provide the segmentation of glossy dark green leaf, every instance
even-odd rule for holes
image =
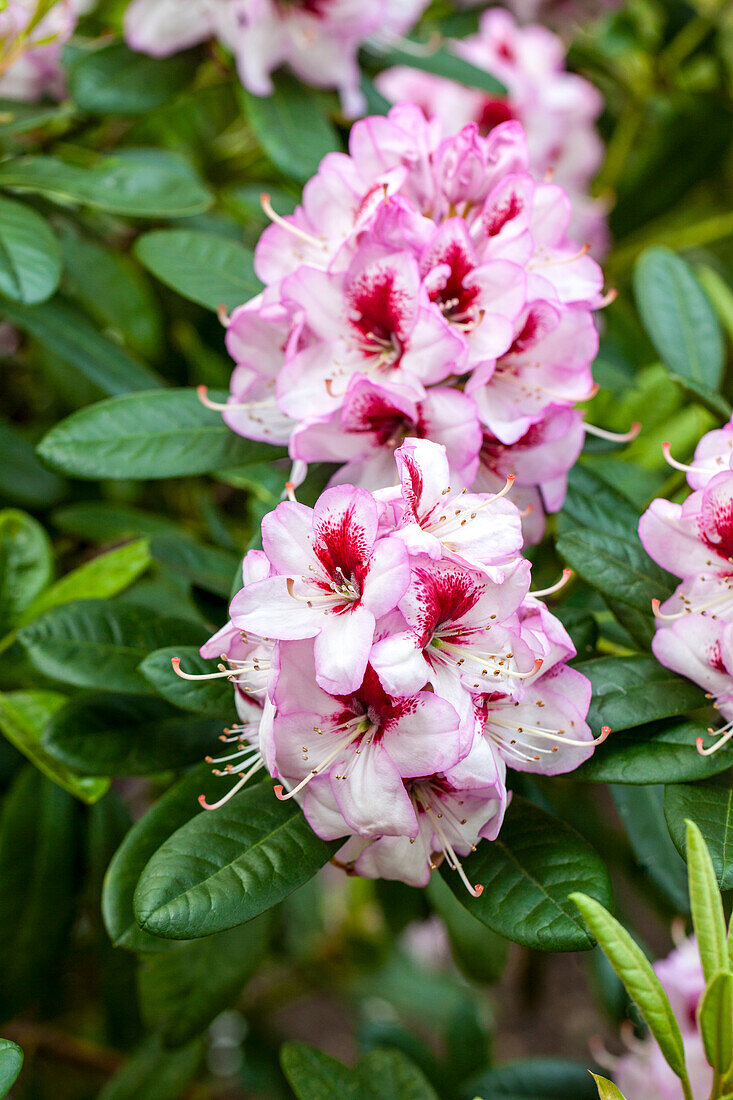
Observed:
[[[48,676],[76,686],[123,692],[149,692],[149,685],[137,668],[150,651],[179,638],[182,644],[201,643],[205,640],[199,627],[187,620],[158,615],[152,617],[141,609],[130,604],[97,599],[90,599],[66,604],[49,610],[19,631],[18,638],[36,668]]]
[[[20,510],[8,509],[0,512],[0,635],[15,625],[23,612],[39,595],[51,580],[53,565],[51,544],[42,526],[30,516]]]
[[[98,114],[112,114],[135,115],[149,111],[167,102],[188,83],[192,75],[191,55],[184,53],[165,58],[153,57],[134,52],[121,42],[113,42],[95,50],[84,50],[68,69],[68,80],[71,97],[81,110]]]
[[[720,325],[711,303],[688,265],[670,249],[657,246],[646,250],[638,260],[634,273],[634,288],[638,307],[644,325],[661,357],[675,374],[688,378],[716,391],[721,383],[724,361],[724,349]]]
[[[638,864],[643,871],[657,886],[671,905],[682,915],[689,912],[686,865],[670,839],[664,816],[664,786],[646,786],[612,785],[611,792]]]
[[[3,804],[0,816],[0,877],[3,887],[0,891],[0,1014],[5,1019],[13,1016],[49,988],[52,975],[57,974],[71,923],[74,901],[73,875],[76,852],[75,804],[72,796],[30,766],[19,774]]]
[[[472,1080],[464,1095],[471,1098],[480,1096],[482,1100],[571,1100],[597,1100],[596,1090],[590,1075],[585,1067],[573,1062],[554,1058],[538,1058],[506,1065],[490,1071]]]
[[[286,1077],[298,1100],[362,1100],[353,1072],[340,1062],[326,1054],[302,1042],[288,1042],[282,1047],[280,1055],[281,1066]]]
[[[276,167],[286,175],[300,182],[305,182],[316,173],[321,160],[327,153],[339,149],[340,145],[338,134],[328,119],[323,94],[302,84],[292,76],[281,71],[277,78],[274,93],[265,97],[254,95],[242,89],[241,96],[247,118],[264,151]]]
[[[262,461],[284,456],[286,450],[247,440],[237,435],[226,426],[218,413],[203,407],[193,390],[180,389],[128,395],[104,401],[76,412],[53,428],[39,445],[39,454],[53,468],[86,479],[110,478],[155,479],[208,473],[221,468]]]
[[[180,657],[182,670],[192,674],[205,674],[214,670],[213,662],[200,658],[197,647],[166,647],[152,653],[140,664],[140,672],[154,689],[170,703],[185,710],[218,718],[223,722],[231,719],[235,713],[234,688],[228,680],[192,681],[183,679],[174,672],[171,662],[171,657]]]
[[[171,787],[135,824],[127,835],[110,862],[105,879],[102,897],[102,912],[107,931],[114,945],[137,951],[158,951],[170,947],[170,942],[150,935],[139,928],[134,916],[133,899],[135,888],[145,866],[161,845],[180,827],[197,814],[203,813],[198,802],[199,795],[204,794],[211,802],[222,794],[222,786],[228,780],[212,776],[210,766],[201,764]]]
[[[186,298],[215,311],[222,305],[231,310],[258,294],[263,287],[253,272],[253,254],[241,244],[217,235],[194,230],[155,230],[139,238],[135,246],[136,255],[143,265],[161,281]]]
[[[95,802],[105,794],[109,786],[109,779],[80,775],[60,763],[43,748],[41,741],[45,729],[52,718],[66,703],[66,697],[57,693],[44,691],[17,691],[0,694],[0,732],[46,776],[70,793],[90,804]]]
[[[434,48],[419,45],[415,51],[389,45],[378,49],[381,64],[385,67],[399,65],[417,69],[472,88],[476,88],[493,96],[502,97],[507,95],[507,89],[505,85],[484,68],[476,66],[457,55],[448,46],[438,46]],[[370,47],[376,52],[376,47]]]
[[[102,334],[78,308],[59,299],[36,306],[7,305],[2,311],[9,320],[36,340],[55,357],[72,367],[104,393],[112,396],[146,390],[162,385],[161,377]]]
[[[430,903],[445,925],[454,959],[466,977],[473,982],[495,983],[500,979],[505,969],[508,955],[508,943],[506,939],[493,932],[478,920],[459,901],[440,875],[432,875],[425,893]]]
[[[633,504],[621,493],[586,465],[579,463],[569,473],[567,495],[557,522],[558,534],[564,534],[578,527],[604,531],[623,537],[635,536],[638,528],[639,513]]]
[[[43,302],[53,294],[59,283],[61,275],[61,249],[57,238],[44,218],[34,210],[22,203],[0,196],[0,293],[17,302],[28,304]]]
[[[636,533],[621,536],[601,529],[579,527],[562,535],[557,541],[557,553],[587,582],[603,594],[628,604],[651,615],[651,599],[664,600],[672,593],[673,585],[669,575],[658,567],[646,554]]]
[[[12,425],[0,419],[0,453],[2,457],[0,464],[0,493],[8,502],[28,507],[47,507],[56,503],[64,493],[65,487],[64,480],[44,467],[39,460],[29,439]]]
[[[135,893],[135,913],[143,929],[165,938],[178,939],[205,936],[239,925],[267,910],[311,878],[328,860],[339,843],[326,844],[315,835],[296,803],[278,801],[268,780],[243,790],[221,809],[193,818],[164,843],[145,868]]]
[[[8,1040],[0,1039],[0,1098],[5,1097],[16,1080],[22,1067],[23,1061],[23,1052],[18,1045]]]
[[[221,720],[201,716],[185,715],[158,698],[99,691],[78,696],[53,716],[43,736],[42,745],[53,757],[70,767],[91,775],[145,775],[186,766],[204,758],[216,745],[222,726]]]
[[[374,1050],[363,1058],[356,1067],[354,1075],[359,1093],[360,1100],[392,1100],[398,1096],[401,1100],[438,1100],[438,1096],[422,1072],[401,1050]]]
[[[729,786],[719,786],[712,783],[668,785],[665,790],[664,811],[669,830],[678,852],[684,857],[686,853],[686,820],[690,819],[697,824],[707,845],[721,890],[733,889],[733,789]]]
[[[158,1032],[166,1046],[179,1047],[201,1033],[219,1013],[231,1006],[249,980],[253,977],[266,955],[272,933],[272,920],[268,913],[246,924],[193,942],[174,944],[169,950],[156,954],[148,954],[142,961],[138,973],[139,993],[142,1015],[148,1026]]]
[[[100,157],[92,167],[81,167],[50,156],[30,155],[4,162],[0,167],[0,186],[38,193],[51,199],[75,202],[111,213],[142,218],[170,218],[190,216],[204,212],[213,202],[212,196],[188,163],[177,154],[167,150],[147,148],[118,150],[113,156]]]
[[[564,822],[522,798],[514,796],[498,840],[481,842],[476,852],[462,862],[470,883],[484,886],[480,898],[471,897],[456,874],[444,868],[440,870],[456,895],[473,916],[507,939],[538,950],[557,951],[588,950],[594,945],[568,896],[574,890],[582,889],[606,905],[611,904],[611,885],[605,866],[593,848],[577,833]]]
[[[172,1051],[165,1051],[158,1036],[153,1036],[128,1059],[117,1073],[104,1087],[98,1095],[98,1100],[179,1100],[186,1095],[188,1085],[195,1076],[203,1060],[205,1049],[204,1039],[197,1039],[185,1047]]]
[[[628,729],[663,718],[674,717],[705,706],[707,702],[701,689],[663,667],[651,656],[632,656],[628,657],[602,657],[581,663],[576,666],[592,682],[593,696],[588,721],[594,730],[606,725],[613,731]]]
[[[238,576],[241,585],[241,563],[239,558],[231,552],[199,542],[185,532],[172,531],[152,536],[150,541],[152,556],[159,562],[175,573],[190,580],[193,584],[226,599],[230,596],[233,580]]]
[[[723,750],[711,756],[703,756],[696,750],[696,738],[705,734],[705,727],[690,721],[659,722],[651,726],[612,733],[606,742],[595,750],[593,757],[572,774],[576,780],[630,784],[662,784],[692,781],[709,777],[725,770],[733,764],[733,750]]]

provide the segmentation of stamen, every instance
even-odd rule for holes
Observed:
[[[640,422],[634,422],[628,432],[624,433],[617,433],[606,430],[586,422],[583,426],[586,433],[611,442],[626,443],[633,441],[638,436],[642,426]]]
[[[243,788],[250,779],[262,766],[262,761],[258,760],[254,767],[243,776],[221,799],[214,803],[208,803],[204,794],[200,795],[197,800],[203,809],[209,811],[216,810],[228,802],[237,792]]]
[[[260,194],[260,201],[263,211],[272,222],[306,242],[319,248],[323,249],[325,245],[323,241],[308,233],[279,215],[272,207],[270,194],[265,193]]]
[[[197,387],[197,395],[199,400],[204,407],[216,411],[225,411],[229,412],[238,411],[247,411],[262,408],[275,408],[275,403],[274,399],[262,401],[241,403],[215,402],[208,397],[208,387],[202,384]]]
[[[274,792],[279,801],[287,801],[299,793],[313,778],[319,774],[345,749],[358,737],[362,736],[364,731],[359,728],[363,720],[362,716],[355,716],[354,719],[348,721],[343,728],[351,727],[348,734],[297,785],[286,793],[282,784],[275,785]]]
[[[706,748],[704,746],[704,740],[702,736],[696,737],[696,745],[698,753],[703,756],[710,756],[716,753],[726,745],[733,737],[733,722],[731,722],[717,731],[709,727],[707,732],[711,735],[718,734],[718,740],[713,745]]]
[[[560,591],[570,580],[573,574],[573,569],[566,568],[562,570],[561,579],[554,585],[538,591],[530,591],[529,595],[536,598],[542,598]]]
[[[185,680],[192,681],[203,681],[221,678],[228,678],[236,675],[236,670],[231,668],[213,673],[205,674],[190,674],[183,672],[180,668],[180,658],[174,656],[171,660],[172,666],[176,675]]]
[[[597,308],[602,309],[611,305],[618,298],[618,290],[615,288],[610,288],[600,301]]]
[[[220,304],[217,309],[217,317],[223,327],[228,328],[230,324],[230,318],[226,304]]]
[[[527,265],[527,269],[545,268],[551,266],[556,266],[576,261],[586,255],[590,250],[590,244],[586,243],[573,255],[540,262],[532,262]]]
[[[669,441],[662,442],[662,450],[664,458],[668,465],[677,470],[687,473],[695,473],[706,474],[710,472],[702,468],[682,463],[673,458],[671,454],[671,445]]]
[[[462,864],[443,829],[436,815],[429,803],[424,805],[428,816],[429,816],[442,843],[444,852],[452,869],[457,871],[469,894],[477,899],[483,892],[484,888],[482,884],[471,885],[467,877]]]

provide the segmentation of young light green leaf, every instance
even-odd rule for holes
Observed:
[[[728,971],[717,973],[708,984],[701,1001],[698,1011],[699,1024],[707,1059],[722,1077],[726,1077],[733,1067],[733,973]]]
[[[0,635],[16,625],[25,609],[36,599],[51,580],[53,565],[51,544],[42,525],[24,512],[13,509],[0,511]]]
[[[240,87],[239,91],[247,118],[264,151],[276,167],[286,175],[300,182],[305,182],[317,172],[321,159],[328,153],[339,149],[340,142],[338,134],[327,118],[326,102],[322,93],[301,83],[282,70],[278,75],[274,92],[268,96],[254,95]]]
[[[147,539],[140,539],[99,555],[66,575],[39,595],[23,613],[19,625],[25,625],[43,613],[53,608],[76,600],[99,599],[108,599],[125,590],[147,569],[152,560]]]
[[[0,196],[0,293],[17,302],[28,304],[43,302],[53,294],[59,283],[62,271],[60,246],[57,238],[44,218],[34,210],[22,203]]]
[[[135,253],[143,265],[162,282],[186,298],[214,311],[223,305],[228,311],[244,303],[261,291],[262,285],[253,272],[253,254],[241,244],[214,234],[193,230],[156,230],[140,237],[135,246]]]
[[[671,836],[680,854],[686,856],[686,820],[691,819],[698,825],[706,843],[721,891],[733,889],[733,789],[728,785],[723,786],[710,782],[697,784],[677,783],[665,787],[664,813]]]
[[[277,801],[269,780],[245,789],[220,809],[193,818],[165,842],[146,866],[135,893],[135,912],[142,929],[164,938],[181,939],[205,936],[245,923],[274,905],[311,878],[327,862],[338,844],[321,841],[310,827],[296,803]]]
[[[714,390],[719,388],[723,371],[724,351],[720,325],[709,299],[686,262],[668,248],[656,246],[646,250],[638,260],[634,273],[634,289],[641,318],[659,354],[672,371],[681,376],[688,377]]]
[[[499,837],[495,841],[480,843],[476,852],[462,861],[468,880],[485,888],[479,898],[469,896],[457,874],[442,867],[441,872],[458,899],[474,917],[507,939],[535,949],[551,951],[590,950],[594,945],[567,894],[579,886],[606,904],[611,904],[611,884],[603,862],[591,846],[564,822],[520,797],[514,796]]]
[[[23,1052],[18,1045],[8,1040],[0,1039],[0,1100],[6,1096],[19,1075],[23,1062]]]
[[[228,428],[217,412],[204,408],[193,390],[180,389],[131,394],[107,400],[80,410],[58,424],[45,436],[38,449],[40,456],[53,468],[67,472],[76,477],[94,480],[107,478],[154,479],[209,473],[218,469],[283,457],[286,450],[242,438]],[[214,395],[223,399],[225,394]]]
[[[606,1078],[590,1073],[595,1081],[598,1088],[598,1093],[600,1100],[625,1100],[623,1095],[615,1084]]]
[[[113,156],[101,157],[92,167],[80,167],[50,156],[28,155],[4,162],[0,167],[0,186],[38,193],[52,199],[75,202],[111,213],[143,218],[170,218],[191,216],[206,211],[213,202],[213,197],[186,160],[169,150],[148,148],[118,150]]]
[[[727,970],[729,966],[725,921],[722,900],[711,858],[701,832],[696,823],[688,819],[686,823],[686,842],[690,903],[694,927],[706,982],[710,983],[718,972]]]
[[[670,1067],[687,1089],[686,1100],[691,1100],[682,1037],[667,996],[645,955],[629,934],[609,912],[594,899],[577,892],[569,896],[575,904],[624,985],[630,997],[635,1001]]]
[[[109,779],[89,777],[77,774],[58,761],[43,748],[41,741],[45,729],[55,713],[61,709],[67,701],[66,696],[46,691],[0,693],[0,729],[5,737],[45,775],[64,789],[89,804],[96,802],[105,794],[110,784]]]

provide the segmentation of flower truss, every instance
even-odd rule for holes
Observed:
[[[680,505],[664,499],[655,499],[640,520],[639,533],[646,551],[658,564],[682,580],[675,592],[664,604],[654,601],[657,629],[652,648],[659,662],[701,685],[726,721],[712,746],[703,748],[703,739],[698,737],[698,750],[706,755],[716,752],[733,738],[733,422],[721,429],[712,431],[700,440],[691,466],[682,465],[671,457],[668,443],[663,446],[668,463],[686,472],[693,493]]]
[[[265,518],[262,525],[263,552],[250,551],[244,562],[244,586],[231,602],[231,622],[202,648],[203,657],[220,656],[220,675],[235,682],[241,724],[222,734],[228,749],[216,763],[236,783],[213,809],[241,788],[263,763],[279,783],[274,789],[280,799],[297,798],[315,832],[325,839],[344,838],[337,862],[354,873],[425,885],[433,868],[444,857],[477,897],[482,888],[467,881],[461,861],[483,838],[497,837],[507,803],[506,768],[552,774],[570,771],[589,757],[608,729],[595,739],[585,720],[590,702],[590,681],[566,664],[576,653],[564,628],[530,589],[530,563],[522,557],[521,516],[507,497],[512,478],[498,494],[474,493],[453,484],[445,446],[409,437],[396,452],[399,485],[376,493],[346,483],[326,490],[312,509],[287,499]]]
[[[417,103],[428,116],[438,116],[446,126],[455,127],[476,121],[481,133],[487,133],[495,126],[512,118],[521,122],[527,137],[531,170],[540,178],[551,172],[553,180],[567,191],[572,203],[571,235],[591,244],[594,254],[600,254],[608,244],[604,203],[590,198],[589,187],[603,160],[603,146],[594,125],[603,108],[602,97],[594,85],[565,68],[566,46],[559,37],[540,24],[519,27],[509,11],[496,7],[483,13],[477,35],[450,42],[450,48],[470,63],[495,75],[507,88],[506,95],[490,94],[419,70],[402,67],[386,70],[376,78],[377,87],[392,102],[407,100]]]
[[[74,31],[79,14],[90,6],[87,0],[58,0],[42,15],[40,0],[7,0],[0,11],[0,97],[29,102],[36,101],[46,94],[61,97],[64,91],[64,82],[60,62],[61,48]]]
[[[234,54],[242,83],[253,94],[266,96],[273,92],[271,73],[285,63],[303,80],[312,85],[339,89],[344,111],[351,118],[364,110],[357,56],[360,45],[373,36],[387,39],[406,33],[422,13],[428,0],[132,0],[126,12],[125,34],[131,48],[160,58],[215,37]]]
[[[705,989],[705,981],[696,938],[692,936],[679,942],[679,946],[666,958],[655,963],[654,970],[668,997],[682,1034],[685,1058],[694,1096],[701,1097],[709,1095],[713,1082],[713,1071],[707,1060],[697,1018],[697,1009]],[[681,1082],[668,1065],[655,1039],[649,1036],[643,1040],[635,1038],[630,1024],[625,1030],[623,1037],[629,1052],[617,1059],[600,1050],[596,1056],[600,1063],[610,1069],[618,1086],[626,1100],[682,1100]]]
[[[545,513],[562,507],[568,471],[581,451],[587,426],[575,404],[594,394],[591,366],[599,344],[592,311],[604,304],[601,270],[583,247],[566,238],[572,208],[564,189],[531,176],[526,137],[518,121],[504,122],[482,137],[475,122],[446,137],[440,119],[428,120],[416,104],[402,104],[385,116],[362,119],[351,130],[349,154],[330,153],[305,188],[302,203],[291,217],[280,218],[263,197],[273,222],[258,242],[254,266],[266,289],[227,317],[227,346],[236,364],[227,405],[207,404],[222,411],[227,424],[242,436],[288,446],[293,460],[334,462],[343,466],[332,480],[379,490],[395,482],[394,452],[406,437],[427,438],[446,446],[453,485],[497,492],[510,472],[516,476],[519,504],[528,520],[524,536],[532,542],[542,538]]]

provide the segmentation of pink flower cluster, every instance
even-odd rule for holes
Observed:
[[[656,963],[654,969],[668,996],[682,1033],[686,1062],[694,1097],[708,1097],[713,1084],[713,1071],[706,1058],[696,1013],[705,988],[705,983],[696,938],[692,936],[683,942],[666,958]],[[630,1051],[616,1062],[613,1069],[615,1079],[626,1100],[684,1100],[681,1082],[667,1064],[657,1043],[651,1036],[642,1041],[629,1037]]]
[[[590,681],[565,664],[576,652],[562,625],[529,590],[530,565],[522,556],[520,512],[502,494],[471,493],[452,482],[444,446],[411,437],[396,452],[399,486],[376,493],[345,484],[327,489],[312,510],[291,499],[282,503],[262,521],[263,552],[250,551],[244,562],[244,588],[232,599],[230,623],[200,650],[204,657],[222,657],[218,674],[235,682],[241,724],[222,736],[231,748],[217,763],[238,781],[216,807],[241,788],[264,762],[282,799],[296,797],[315,832],[325,839],[345,838],[337,860],[355,873],[425,885],[441,852],[476,895],[459,862],[482,838],[496,838],[507,805],[506,768],[553,774],[572,770],[591,755],[596,741],[585,721],[590,701]]]
[[[215,37],[234,54],[242,83],[253,94],[266,96],[273,92],[271,73],[284,63],[297,75],[311,85],[338,89],[345,113],[352,118],[364,110],[357,56],[360,45],[370,37],[390,38],[406,33],[427,6],[427,0],[132,0],[125,16],[125,37],[133,49],[161,58]]]
[[[475,121],[484,134],[500,123],[514,118],[520,122],[526,133],[531,169],[539,178],[551,173],[553,180],[567,191],[572,203],[571,236],[590,243],[595,254],[600,254],[607,247],[606,204],[590,197],[589,186],[603,159],[603,146],[594,125],[603,108],[602,96],[591,83],[566,69],[566,47],[559,37],[540,24],[520,27],[509,12],[496,7],[483,13],[477,35],[449,42],[450,49],[475,66],[492,74],[507,87],[507,95],[491,94],[405,66],[386,70],[375,79],[378,89],[392,102],[407,100],[417,103],[429,117],[436,116],[450,129]]]
[[[646,551],[659,565],[681,579],[681,584],[664,604],[654,601],[657,629],[652,648],[659,662],[702,686],[726,721],[712,747],[704,748],[700,737],[697,748],[706,755],[716,751],[733,738],[733,421],[721,429],[712,431],[701,439],[690,467],[671,458],[668,444],[663,445],[669,464],[685,471],[693,492],[681,505],[664,499],[655,499],[640,520],[639,533]]]
[[[58,0],[35,26],[30,27],[39,9],[39,0],[8,0],[0,12],[0,97],[29,102],[36,101],[46,94],[59,98],[63,95],[65,87],[60,62],[61,49],[74,31],[79,14],[90,6],[87,0]]]
[[[243,436],[288,446],[294,460],[344,463],[334,480],[376,489],[394,483],[393,452],[409,436],[431,439],[446,446],[453,484],[489,491],[501,488],[508,473],[516,474],[516,500],[526,513],[525,538],[538,542],[544,530],[544,513],[562,507],[568,472],[582,449],[586,427],[575,403],[593,395],[592,363],[599,343],[592,311],[602,305],[602,272],[586,251],[566,237],[572,207],[564,189],[533,179],[525,134],[517,121],[504,122],[482,137],[475,122],[447,137],[440,119],[428,120],[416,104],[401,104],[384,116],[362,119],[351,129],[349,154],[330,153],[305,188],[302,203],[291,217],[281,218],[264,202],[273,220],[257,244],[254,269],[266,286],[261,294],[231,313],[226,344],[236,364],[227,405],[217,405],[230,427]]]

